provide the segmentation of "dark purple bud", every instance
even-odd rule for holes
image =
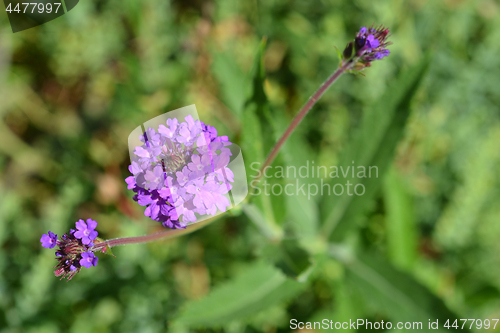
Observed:
[[[357,52],[365,46],[366,41],[364,37],[357,37],[355,40],[355,51]]]
[[[343,52],[343,58],[346,59],[350,59],[353,53],[353,48],[354,44],[353,42],[349,42]]]

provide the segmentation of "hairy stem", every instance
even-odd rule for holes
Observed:
[[[258,182],[266,167],[270,166],[276,157],[283,145],[307,114],[333,83],[344,73],[352,68],[358,59],[354,58],[345,63],[334,72],[318,89],[309,99],[294,118],[284,133],[275,145],[266,159],[260,170],[260,172],[252,182]]]
[[[170,229],[142,236],[133,237],[119,238],[108,240],[95,244],[90,250],[94,252],[102,249],[108,247],[112,247],[120,245],[135,244],[143,243],[165,239],[173,238],[179,236],[183,235],[188,234],[205,226],[209,224],[218,219],[222,214],[217,216],[203,221],[189,226],[185,229],[176,229],[174,230]]]

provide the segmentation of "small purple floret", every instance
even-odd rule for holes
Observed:
[[[376,39],[375,39],[374,35],[369,35],[366,40],[369,48],[377,48],[379,45],[379,41]]]
[[[57,235],[49,231],[48,234],[43,234],[40,240],[42,244],[43,247],[51,249],[55,247],[57,242]]]
[[[93,252],[85,252],[81,254],[82,258],[81,260],[80,258],[79,264],[84,267],[89,268],[93,267],[91,266],[96,266],[98,261],[98,257],[95,256]]]
[[[81,219],[75,223],[76,227],[79,230],[75,232],[74,235],[77,239],[81,239],[83,244],[88,245],[90,244],[92,240],[96,239],[98,232],[94,230],[97,226],[97,222],[91,219],[87,219],[87,223],[86,223]]]

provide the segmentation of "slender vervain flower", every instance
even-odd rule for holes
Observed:
[[[56,235],[50,231],[42,236],[40,240],[43,247],[51,249],[57,245],[59,247],[55,253],[58,263],[55,267],[55,275],[62,279],[66,277],[69,282],[80,270],[83,267],[89,268],[97,265],[98,258],[94,255],[92,247],[94,246],[93,241],[100,241],[97,237],[98,233],[94,230],[97,226],[97,222],[91,219],[87,219],[87,221],[80,220],[75,223],[77,230],[71,229],[58,240]],[[103,252],[107,250],[104,247]]]
[[[227,194],[231,190],[234,179],[233,172],[227,167],[230,161],[231,151],[228,147],[231,143],[226,136],[218,136],[215,128],[205,124],[189,115],[185,117],[185,122],[180,122],[175,118],[167,120],[166,125],[160,125],[157,131],[151,128],[147,129],[140,139],[144,145],[135,148],[134,152],[135,158],[129,167],[129,171],[134,175],[125,179],[128,189],[132,189],[136,194],[133,199],[141,206],[146,206],[144,215],[156,221],[161,222],[164,227],[175,229],[183,229],[190,223],[197,222],[198,216],[209,215],[215,216],[218,210],[224,213],[230,205]]]
[[[229,194],[235,181],[235,176],[228,166],[232,155],[230,147],[232,145],[227,136],[218,136],[216,129],[198,120],[194,120],[192,116],[186,116],[184,122],[180,122],[176,119],[168,119],[166,125],[160,125],[157,131],[149,127],[141,137],[142,145],[135,147],[133,160],[129,168],[132,175],[125,180],[129,188],[135,191],[134,200],[146,208],[144,214],[154,220],[162,222],[163,226],[173,229],[184,229],[188,224],[196,222],[203,215],[216,216],[218,211],[225,212],[230,206]],[[50,249],[59,246],[55,253],[58,263],[55,267],[55,276],[71,280],[83,267],[90,268],[98,263],[95,253],[100,252],[111,254],[111,246],[142,243],[167,238],[181,234],[182,230],[167,230],[149,235],[105,240],[100,239],[96,230],[97,222],[91,219],[77,221],[75,225],[76,229],[71,229],[58,240],[57,235],[50,231],[41,237],[42,246]]]

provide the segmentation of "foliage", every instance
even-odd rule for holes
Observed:
[[[499,202],[500,133],[498,84],[500,76],[498,3],[491,1],[312,1],[122,1],[81,1],[70,13],[41,26],[12,35],[6,15],[0,15],[0,267],[0,332],[288,332],[290,319],[301,321],[365,319],[373,321],[422,321],[425,329],[428,319],[499,318],[500,312]],[[166,241],[112,248],[115,256],[100,256],[99,266],[79,273],[69,284],[53,277],[53,254],[40,248],[39,237],[48,230],[63,233],[79,218],[98,220],[102,239],[140,235],[160,230],[134,203],[124,181],[129,161],[127,139],[131,130],[148,119],[185,105],[196,104],[201,119],[242,147],[249,182],[257,175],[252,162],[262,163],[272,144],[277,140],[299,108],[338,65],[335,45],[341,49],[361,26],[381,22],[392,30],[391,56],[364,71],[365,76],[344,75],[315,106],[280,152],[266,181],[269,189],[290,184],[313,189],[327,183],[361,182],[366,188],[365,195],[264,195],[264,183],[258,188],[263,192],[203,229]],[[355,165],[378,166],[378,177],[281,177],[274,174],[278,167],[297,169],[313,161],[315,166],[350,166]]]

